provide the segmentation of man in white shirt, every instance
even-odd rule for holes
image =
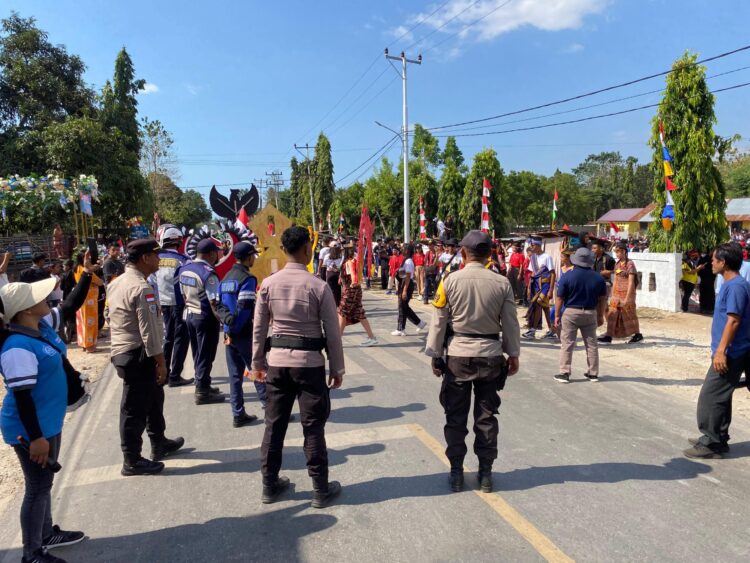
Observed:
[[[528,329],[521,337],[534,340],[536,331],[542,327],[542,318],[544,318],[550,332],[552,329],[550,315],[550,304],[553,294],[556,274],[554,263],[551,257],[542,251],[542,239],[533,236],[527,242],[532,251],[528,269],[531,273],[530,286],[530,305],[526,315]]]
[[[446,243],[446,251],[439,257],[439,261],[441,264],[441,269],[444,273],[447,269],[448,272],[458,270],[463,261],[460,253],[457,248],[457,241],[454,239],[449,239]]]
[[[436,221],[436,226],[438,233],[438,238],[443,239],[445,232],[445,226],[444,222],[436,217],[434,219],[435,223]]]

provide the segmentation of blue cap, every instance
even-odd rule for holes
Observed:
[[[239,260],[243,260],[251,255],[258,255],[257,251],[254,245],[249,242],[245,241],[241,241],[233,247],[232,251],[234,256]]]
[[[527,244],[532,245],[537,245],[541,246],[542,244],[542,239],[538,237],[531,237],[527,240]]]
[[[200,241],[197,246],[197,252],[200,254],[207,254],[214,251],[218,252],[220,250],[213,241],[212,239],[208,238]]]

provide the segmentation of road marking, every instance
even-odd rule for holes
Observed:
[[[509,524],[543,557],[549,562],[560,563],[573,563],[574,560],[561,551],[556,545],[510,505],[497,493],[483,493],[479,491],[473,491],[477,495],[503,518]],[[419,424],[410,424],[409,427],[414,435],[418,439],[446,465],[451,466],[444,454],[444,447]]]
[[[362,353],[375,361],[389,371],[405,371],[413,369],[410,366],[401,361],[390,351],[379,350],[376,348],[363,348]]]
[[[711,476],[699,473],[698,476],[715,484],[721,484],[721,481]]]

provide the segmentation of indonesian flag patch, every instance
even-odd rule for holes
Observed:
[[[148,303],[152,303],[156,302],[156,298],[155,294],[151,293],[152,294],[147,294],[146,293],[145,298]]]

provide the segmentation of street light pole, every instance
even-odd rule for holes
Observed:
[[[403,215],[404,221],[404,243],[410,242],[410,205],[408,175],[408,160],[409,156],[408,133],[408,116],[407,93],[407,63],[417,64],[421,65],[422,61],[421,53],[416,60],[407,59],[403,51],[398,57],[389,55],[387,47],[385,50],[385,56],[387,60],[400,60],[402,64],[401,76],[402,80],[402,100],[403,104],[402,113],[402,134],[403,156],[403,167],[404,189],[403,187],[404,209]]]

